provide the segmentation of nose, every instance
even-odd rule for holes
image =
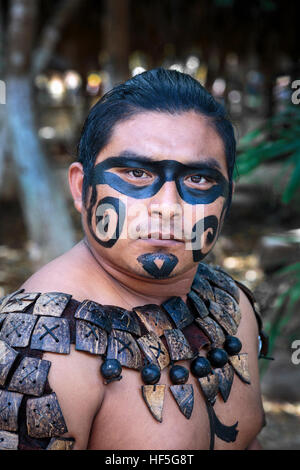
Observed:
[[[149,214],[162,216],[166,215],[171,218],[177,217],[182,215],[181,199],[176,187],[174,180],[170,182],[166,182],[161,188],[151,199],[149,210]]]
[[[182,225],[183,219],[183,213],[181,203],[181,199],[176,187],[175,182],[166,182],[155,196],[151,198],[151,202],[148,208],[148,212],[150,221],[150,232],[161,232],[163,238],[169,238],[169,236],[179,240],[183,240],[183,229]]]

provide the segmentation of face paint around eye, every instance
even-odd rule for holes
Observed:
[[[159,191],[165,182],[170,181],[174,181],[180,196],[187,204],[209,204],[213,202],[221,196],[227,199],[229,194],[229,183],[219,170],[206,163],[201,163],[188,166],[174,160],[164,160],[155,162],[151,162],[147,159],[124,157],[111,157],[96,165],[93,170],[91,181],[93,188],[98,184],[106,184],[124,195],[138,199],[144,199],[152,197]],[[156,176],[154,180],[151,184],[140,186],[130,182],[126,181],[118,175],[108,170],[114,168],[138,168],[146,170]],[[216,182],[210,188],[205,190],[188,186],[184,181],[187,175],[193,174],[197,173]]]

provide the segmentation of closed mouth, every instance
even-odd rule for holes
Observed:
[[[164,234],[161,232],[155,232],[153,233],[148,233],[147,237],[142,237],[140,238],[145,239],[164,240],[170,240],[179,242],[183,242],[185,240],[180,239],[175,237],[173,233],[164,233]]]

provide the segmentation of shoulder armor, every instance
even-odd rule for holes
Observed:
[[[71,440],[67,441],[59,437],[67,430],[57,398],[49,386],[48,377],[51,362],[42,359],[43,351],[50,351],[63,354],[69,353],[71,340],[70,329],[71,319],[66,309],[72,295],[58,292],[51,292],[43,294],[35,292],[24,292],[23,288],[4,297],[0,301],[0,449],[16,450],[39,449],[70,449],[72,445]]]
[[[239,288],[243,291],[249,300],[255,314],[258,325],[259,332],[259,336],[261,343],[260,353],[259,357],[267,357],[269,340],[267,335],[263,329],[263,323],[260,311],[259,305],[253,293],[249,288],[239,281],[236,280],[222,268],[219,266],[214,266],[200,263],[192,287],[193,290],[202,294],[202,289],[201,285],[205,279],[211,286],[216,302],[224,305],[238,326],[240,319],[240,310],[238,306],[239,298]]]

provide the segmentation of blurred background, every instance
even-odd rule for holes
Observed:
[[[76,148],[84,120],[91,106],[114,85],[148,69],[161,66],[189,73],[198,80],[220,101],[224,103],[234,124],[238,143],[238,155],[235,176],[237,185],[232,207],[221,237],[208,261],[219,264],[254,291],[260,304],[266,330],[270,336],[270,356],[276,360],[261,360],[261,381],[267,424],[259,436],[264,449],[300,449],[300,324],[299,320],[300,274],[300,57],[298,26],[300,3],[295,0],[150,0],[0,0],[0,297],[16,289],[38,267],[65,251],[82,238],[80,218],[73,208],[67,182],[67,168],[76,158]]]

